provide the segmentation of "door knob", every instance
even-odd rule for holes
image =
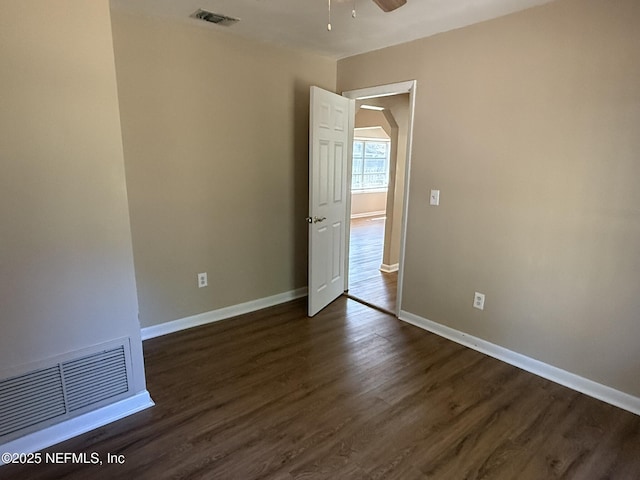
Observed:
[[[326,217],[321,217],[316,216],[312,217],[306,217],[306,221],[311,224],[312,223],[318,223],[323,221],[326,220]]]

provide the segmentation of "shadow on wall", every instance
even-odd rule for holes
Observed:
[[[310,84],[301,80],[296,80],[294,88],[294,107],[293,111],[294,121],[294,175],[293,200],[295,221],[293,234],[294,240],[294,277],[296,286],[307,285],[308,253],[308,229],[305,219],[308,214],[309,180],[309,120]]]

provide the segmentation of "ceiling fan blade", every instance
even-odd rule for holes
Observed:
[[[406,0],[372,0],[385,12],[390,12],[406,4]]]

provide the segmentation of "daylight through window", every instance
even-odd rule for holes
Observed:
[[[352,190],[361,190],[386,189],[388,185],[389,171],[389,151],[390,142],[385,140],[355,139],[353,150]]]

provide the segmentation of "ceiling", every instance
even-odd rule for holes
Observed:
[[[355,19],[351,16],[354,0],[332,0],[331,16],[332,30],[327,32],[328,10],[327,0],[111,0],[112,8],[129,10],[148,15],[155,15],[177,19],[207,28],[236,34],[262,41],[304,50],[337,59],[398,44],[487,20],[545,3],[552,0],[407,0],[407,4],[393,12],[384,13],[370,0],[355,0],[357,15]],[[198,8],[242,19],[233,26],[216,25],[188,18]]]

